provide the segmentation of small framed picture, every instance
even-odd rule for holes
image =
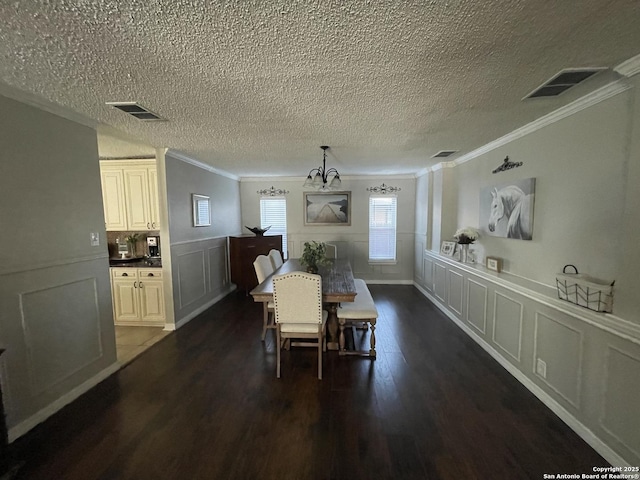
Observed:
[[[453,257],[455,251],[456,243],[457,242],[447,241],[443,241],[441,245],[441,247],[440,254],[446,256]]]
[[[193,220],[193,227],[211,226],[210,211],[210,198],[211,197],[197,194],[192,194]]]
[[[502,269],[502,259],[495,257],[486,256],[486,266],[488,270],[491,270],[499,273]]]

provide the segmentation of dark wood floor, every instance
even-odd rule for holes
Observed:
[[[544,473],[589,473],[595,465],[608,465],[604,460],[411,286],[370,286],[379,311],[377,335],[378,358],[339,357],[335,352],[326,352],[323,381],[317,380],[315,349],[299,349],[284,353],[282,379],[275,378],[275,353],[272,331],[264,344],[260,342],[262,307],[241,294],[233,293],[12,445],[16,461],[24,461],[17,478],[54,480],[177,479],[542,479]]]

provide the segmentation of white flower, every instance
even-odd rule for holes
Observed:
[[[454,238],[461,244],[469,244],[473,242],[478,239],[479,235],[478,231],[474,228],[470,227],[466,227],[457,230],[454,235]]]

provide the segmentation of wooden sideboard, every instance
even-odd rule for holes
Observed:
[[[282,255],[282,235],[261,236],[247,235],[229,237],[231,281],[237,285],[238,289],[244,289],[247,293],[258,284],[254,268],[253,263],[258,255],[267,255],[271,249],[279,250]]]

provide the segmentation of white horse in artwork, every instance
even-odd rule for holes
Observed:
[[[495,232],[497,223],[504,218],[507,222],[507,238],[511,238],[527,240],[531,240],[532,236],[531,227],[531,209],[532,195],[527,195],[518,187],[513,185],[497,190],[495,187],[491,192],[492,197],[488,227],[491,232]]]

